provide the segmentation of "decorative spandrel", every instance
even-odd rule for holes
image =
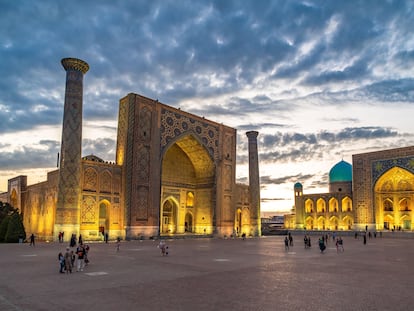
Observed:
[[[403,168],[410,172],[414,174],[414,157],[406,157],[404,158],[398,158],[383,160],[374,161],[372,164],[372,177],[373,185],[380,178],[382,174],[394,167],[398,167]]]
[[[162,152],[170,142],[181,135],[187,132],[192,132],[198,136],[212,158],[217,159],[218,157],[218,146],[219,128],[211,124],[194,119],[163,108],[161,112],[161,147]]]

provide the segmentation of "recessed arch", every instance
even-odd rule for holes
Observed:
[[[110,209],[111,203],[107,200],[105,199],[98,202],[98,211],[99,231],[103,236],[109,231],[110,223],[110,219],[109,221],[110,215]]]
[[[396,166],[383,173],[378,179],[374,186],[374,197],[376,217],[376,225],[378,229],[398,230],[412,227],[412,221],[411,217],[404,217],[404,215],[408,215],[413,208],[414,194],[414,174],[406,169]]]
[[[191,232],[195,234],[201,234],[210,233],[213,226],[214,208],[214,198],[213,193],[216,193],[215,171],[216,169],[214,160],[201,140],[193,132],[188,132],[177,137],[169,143],[162,157],[161,180],[162,194],[160,212],[160,216],[164,219],[160,219],[161,227],[160,234],[183,234],[189,231],[189,223],[191,219]],[[169,203],[165,203],[167,198],[174,198],[175,209],[172,217],[164,215]]]
[[[305,221],[305,226],[306,230],[313,230],[314,228],[314,221],[313,217],[310,217],[310,216],[306,218]]]
[[[342,199],[342,212],[351,212],[352,210],[352,199],[348,196],[347,196]]]
[[[317,211],[318,213],[322,213],[326,212],[326,203],[324,199],[323,198],[319,198],[317,201]]]
[[[314,204],[312,200],[311,199],[307,199],[305,202],[305,212],[308,213],[313,213],[314,211]]]
[[[326,230],[326,218],[322,216],[317,219],[317,226],[318,230]]]
[[[185,232],[192,233],[193,231],[193,216],[191,212],[187,212],[185,216]]]
[[[160,233],[165,234],[175,234],[177,229],[177,215],[178,203],[174,197],[169,197],[162,203],[161,214],[161,216]]]
[[[329,200],[329,212],[338,212],[338,200],[334,197]]]
[[[339,228],[339,218],[335,216],[333,216],[329,218],[329,228],[327,229],[334,230],[338,230]]]

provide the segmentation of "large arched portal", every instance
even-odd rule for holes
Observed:
[[[192,234],[211,234],[213,231],[214,215],[214,198],[213,194],[216,193],[215,184],[215,165],[210,155],[200,141],[192,134],[187,134],[182,136],[169,146],[163,157],[162,164],[161,187],[161,207],[160,232],[162,235],[191,233]],[[169,207],[166,203],[166,198],[173,198],[177,205],[176,209],[173,215],[174,221],[174,226],[170,225],[167,231],[164,224],[166,219],[164,215]]]
[[[377,229],[402,230],[400,229],[411,230],[413,227],[413,216],[412,211],[414,207],[414,174],[400,167],[393,167],[382,175],[375,184],[374,189],[375,201],[376,223]]]

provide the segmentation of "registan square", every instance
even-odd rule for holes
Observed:
[[[277,230],[271,230],[272,222],[261,217],[258,142],[259,132],[252,130],[244,134],[248,144],[249,182],[245,184],[236,183],[236,129],[172,107],[139,94],[120,94],[116,151],[116,158],[112,161],[104,161],[97,155],[82,156],[83,77],[91,69],[85,61],[75,58],[63,58],[61,63],[66,73],[66,81],[61,148],[57,169],[48,173],[46,181],[28,185],[27,176],[21,175],[8,180],[8,190],[0,195],[0,201],[18,209],[27,235],[23,243],[1,243],[0,310],[307,310],[410,310],[414,272],[411,264],[414,253],[412,246],[414,197],[414,147],[410,146],[353,155],[351,164],[341,160],[329,171],[329,188],[326,193],[308,194],[299,181],[291,186],[295,205]],[[59,273],[58,254],[68,247],[72,236],[88,247],[88,263],[83,270]],[[326,247],[322,252],[318,245],[322,236]],[[337,238],[343,239],[343,249],[338,247]],[[304,244],[305,236],[312,241],[311,246]],[[28,237],[33,234],[36,243],[29,243]],[[293,239],[286,246],[287,233]],[[167,245],[167,253],[160,252]]]

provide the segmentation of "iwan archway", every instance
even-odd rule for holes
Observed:
[[[376,183],[374,188],[375,202],[376,223],[377,229],[384,230],[412,230],[413,226],[414,193],[414,174],[400,167],[393,167],[381,176]]]
[[[214,194],[216,193],[215,176],[215,166],[213,161],[206,149],[195,134],[187,134],[181,136],[171,144],[166,151],[162,159],[161,188],[160,225],[160,235],[167,235],[196,234],[209,234],[213,233],[214,214]]]

